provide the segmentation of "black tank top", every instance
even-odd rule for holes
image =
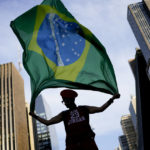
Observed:
[[[89,123],[89,114],[88,109],[84,106],[79,106],[72,110],[68,110],[63,112],[63,119],[65,127],[66,133],[66,144],[69,143],[74,143],[79,142],[85,139],[86,138],[94,137],[95,135],[95,134],[92,130]]]

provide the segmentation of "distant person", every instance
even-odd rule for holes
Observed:
[[[66,90],[61,91],[60,95],[62,96],[63,101],[62,101],[69,110],[63,111],[56,116],[50,119],[51,120],[46,120],[37,116],[34,112],[30,112],[29,114],[36,119],[42,123],[48,126],[49,125],[55,124],[60,122],[63,121],[65,126],[66,136],[66,150],[98,150],[98,148],[94,140],[95,134],[92,130],[89,123],[89,114],[92,114],[102,112],[112,103],[113,103],[114,99],[119,98],[120,96],[120,94],[116,94],[111,98],[103,105],[101,107],[89,106],[76,106],[75,102],[75,98],[78,96],[77,92],[74,91],[70,89],[66,89]]]

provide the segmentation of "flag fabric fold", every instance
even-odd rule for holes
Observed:
[[[31,102],[30,107],[31,111],[34,111],[35,105],[35,100],[38,95],[43,89],[50,88],[64,87],[76,89],[85,89],[99,91],[104,92],[110,94],[114,94],[118,93],[117,85],[113,67],[104,47],[94,35],[85,27],[78,22],[70,13],[65,7],[60,0],[44,0],[41,4],[34,7],[17,18],[10,23],[11,27],[19,40],[24,50],[23,55],[23,64],[30,77],[32,95],[31,96]]]

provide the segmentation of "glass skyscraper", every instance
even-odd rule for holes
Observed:
[[[54,125],[48,126],[45,125],[36,120],[34,120],[34,126],[35,144],[36,150],[56,150],[60,149],[58,147],[58,142],[55,129]],[[50,108],[44,99],[42,95],[39,95],[36,100],[36,104],[35,109],[37,115],[45,119],[49,119],[53,116],[51,116]]]
[[[47,126],[46,126],[38,121],[36,121],[37,131],[38,145],[38,149],[41,150],[52,150],[51,143],[50,134]],[[46,117],[45,113],[38,113],[39,116],[46,119]]]
[[[128,6],[128,15],[127,15],[129,23],[136,38],[141,49],[147,63],[149,63],[150,59],[150,18],[148,9],[146,9],[146,5],[142,2],[137,3],[133,4],[132,4]]]

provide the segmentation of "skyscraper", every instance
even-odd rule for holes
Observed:
[[[147,123],[147,118],[145,114],[149,113],[149,106],[147,98],[149,98],[150,96],[149,92],[150,90],[150,1],[148,0],[143,0],[142,2],[134,4],[129,5],[128,8],[128,20],[134,34],[139,44],[140,48],[140,49],[136,51],[135,60],[134,70],[132,69],[134,73],[136,86],[136,96],[137,116],[137,120],[138,140],[138,150],[145,150],[149,145],[148,141],[149,131],[148,124],[150,124],[148,121]]]
[[[147,0],[143,0],[145,1],[129,5],[128,8],[128,20],[134,34],[137,40],[142,52],[147,64],[147,73],[150,80],[150,2]]]
[[[0,149],[3,150],[29,150],[29,144],[27,128],[27,122],[25,106],[24,86],[24,83],[22,78],[19,73],[15,67],[12,63],[10,63],[6,64],[0,65]]]
[[[149,146],[148,137],[149,129],[148,127],[150,123],[147,120],[147,115],[144,115],[149,113],[149,103],[148,99],[150,96],[150,92],[149,94],[150,88],[150,82],[146,73],[146,67],[147,65],[143,55],[140,49],[136,51],[136,53],[134,61],[135,65],[131,65],[131,68],[134,74],[136,86],[136,111],[137,121],[137,125],[138,145],[138,150],[144,150]]]
[[[58,142],[55,129],[54,125],[48,126],[45,125],[36,120],[34,120],[35,124],[34,122],[35,131],[34,134],[35,132],[36,149],[37,150],[56,150],[60,149],[58,147]],[[49,119],[53,116],[51,114],[49,105],[47,104],[42,95],[39,95],[36,100],[36,103],[35,110],[37,114],[38,115],[43,118],[48,119]]]
[[[26,110],[27,122],[28,132],[29,146],[29,150],[36,150],[35,147],[34,137],[33,128],[33,120],[31,116],[29,114],[29,109],[30,111],[29,105],[26,101]]]
[[[131,115],[125,115],[121,117],[121,123],[124,135],[125,135],[128,143],[129,149],[130,150],[137,150],[136,135],[133,125],[131,117]]]
[[[150,11],[150,1],[148,0],[144,0],[144,2],[146,5],[148,10]]]
[[[129,105],[129,110],[130,112],[133,125],[136,132],[137,134],[137,117],[136,113],[137,115],[136,110],[136,98],[137,97],[133,96],[131,98],[130,107]]]
[[[123,150],[129,150],[129,148],[126,136],[124,135],[120,136],[119,137],[120,149]]]
[[[120,146],[114,149],[115,150],[122,150]]]

